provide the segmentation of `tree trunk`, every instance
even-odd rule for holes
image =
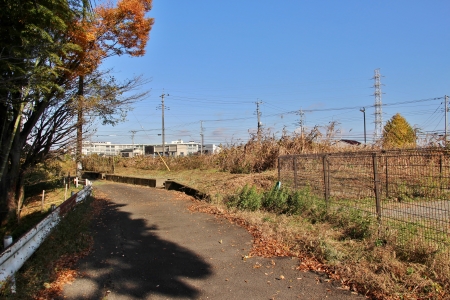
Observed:
[[[83,76],[79,76],[78,95],[78,107],[77,126],[77,130],[76,153],[76,176],[81,179],[82,173],[82,163],[81,159],[82,157],[83,127],[83,110],[84,82],[84,78]]]
[[[16,216],[17,208],[17,198],[18,192],[23,184],[23,180],[20,180],[20,155],[21,151],[20,142],[20,138],[18,134],[17,134],[14,139],[9,156],[9,166],[2,178],[0,198],[0,202],[2,206],[0,218],[1,223],[4,224],[9,220],[14,218]]]
[[[19,132],[19,127],[21,119],[24,104],[23,102],[18,105],[18,109],[15,113],[15,118],[13,126],[11,133],[7,132],[9,126],[6,121],[7,117],[5,112],[4,118],[5,117],[2,135],[1,138],[0,161],[0,178],[3,178],[3,173],[7,170],[7,166],[8,158],[15,136],[17,136]],[[6,112],[6,107],[5,110]]]

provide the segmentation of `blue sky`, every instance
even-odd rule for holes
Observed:
[[[261,101],[261,121],[265,129],[279,136],[284,126],[290,134],[298,129],[299,116],[294,111],[305,110],[304,120],[307,131],[317,125],[324,129],[332,120],[338,122],[339,133],[336,138],[363,140],[363,115],[358,108],[366,106],[367,140],[372,140],[374,129],[374,70],[379,68],[382,81],[383,123],[398,112],[403,115],[411,125],[419,127],[424,132],[444,131],[444,100],[415,101],[435,98],[450,94],[450,1],[382,1],[335,1],[193,0],[189,1],[153,0],[153,8],[149,14],[155,21],[146,50],[146,56],[138,58],[117,57],[106,60],[103,68],[114,68],[114,75],[119,79],[141,74],[152,81],[144,88],[152,90],[147,98],[134,105],[134,110],[128,114],[127,121],[114,127],[98,125],[96,133],[89,138],[94,141],[109,141],[117,143],[131,143],[131,130],[137,130],[134,143],[161,143],[161,110],[156,109],[161,103],[161,93],[169,94],[164,101],[170,110],[165,111],[166,143],[179,139],[200,141],[200,121],[203,121],[205,143],[228,144],[247,140],[257,127],[256,102]]]

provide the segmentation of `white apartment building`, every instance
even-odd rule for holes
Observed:
[[[89,155],[96,154],[100,156],[114,156],[119,155],[122,150],[130,149],[141,150],[143,154],[145,145],[139,144],[113,144],[110,142],[99,142],[83,141],[82,154],[85,155]]]
[[[215,154],[220,153],[221,149],[222,148],[217,145],[213,144],[205,144],[203,147],[203,153],[208,154]]]
[[[145,155],[152,155],[157,156],[158,154],[162,156],[165,151],[165,156],[187,156],[197,154],[200,148],[200,144],[192,141],[186,143],[181,140],[176,140],[178,141],[173,141],[169,144],[165,144],[165,148],[163,152],[163,144],[155,145],[151,145],[145,146]]]
[[[84,141],[82,151],[83,155],[90,155],[95,154],[101,156],[112,156],[121,155],[126,157],[130,157],[138,155],[150,155],[154,156],[163,155],[162,144],[150,145],[152,144],[114,144],[110,142],[98,142]],[[192,141],[188,142],[184,142],[181,140],[177,140],[165,145],[165,156],[184,156],[195,155],[199,153],[201,146],[199,143]],[[217,145],[211,144],[205,144],[203,148],[203,153],[210,154],[218,153],[221,149]]]

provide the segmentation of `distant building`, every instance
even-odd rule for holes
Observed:
[[[221,149],[218,145],[212,144],[205,144],[203,147],[203,153],[206,154],[215,154],[220,153]]]
[[[199,143],[194,142],[192,141],[185,143],[181,140],[176,140],[178,141],[173,141],[169,144],[165,144],[165,149],[163,152],[163,148],[162,144],[158,145],[151,145],[145,146],[145,155],[152,155],[157,156],[158,154],[162,156],[165,151],[165,156],[187,156],[192,155],[198,152],[200,147]]]
[[[143,151],[140,149],[134,149],[128,148],[130,149],[125,149],[120,151],[120,155],[123,157],[130,157],[141,156],[143,155]]]
[[[335,146],[344,148],[347,147],[357,147],[361,145],[362,143],[358,141],[354,140],[341,139],[341,140],[336,141],[334,144]]]
[[[120,155],[121,151],[127,149],[141,149],[143,153],[144,145],[122,144],[113,144],[110,142],[98,142],[84,141],[82,147],[82,155],[89,155],[96,154],[100,156],[113,156]]]

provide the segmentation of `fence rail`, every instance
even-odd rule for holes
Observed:
[[[346,207],[360,210],[377,219],[382,230],[377,234],[394,237],[398,244],[412,243],[418,246],[426,244],[428,248],[433,248],[437,251],[448,249],[450,242],[450,152],[446,151],[414,150],[404,151],[358,152],[348,153],[334,153],[307,155],[288,155],[279,157],[278,166],[279,179],[286,187],[294,189],[307,189],[311,194],[324,200],[330,208],[337,207]]]

